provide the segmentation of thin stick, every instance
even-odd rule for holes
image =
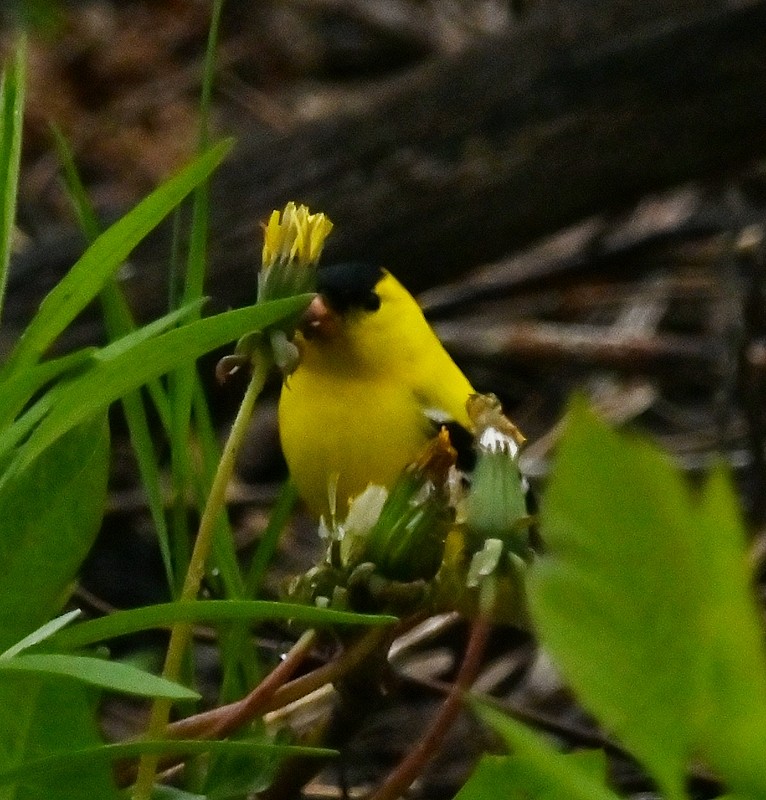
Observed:
[[[247,696],[233,703],[182,719],[168,725],[165,731],[166,738],[177,739],[196,739],[200,740],[221,739],[234,732],[263,712],[266,705],[281,686],[286,683],[303,662],[316,641],[317,633],[313,630],[307,630],[297,641],[279,664]],[[123,762],[115,767],[115,780],[120,788],[130,785],[136,778],[136,762]],[[167,761],[160,760],[158,767],[163,768],[175,764],[177,757],[173,756]]]
[[[444,703],[420,742],[367,798],[367,800],[396,800],[404,793],[423,770],[426,765],[435,754],[458,714],[461,707],[464,693],[468,690],[478,674],[490,629],[490,624],[487,618],[481,616],[472,623],[470,636],[464,657],[458,674]]]
[[[391,635],[391,630],[380,628],[372,628],[336,660],[325,665],[280,687],[266,704],[263,712],[273,711],[283,707],[304,697],[328,683],[333,683],[353,670]]]
[[[247,695],[238,701],[216,709],[183,719],[169,725],[167,729],[167,736],[173,738],[196,738],[200,739],[223,738],[264,712],[277,691],[286,684],[313,647],[318,636],[314,629],[304,632],[279,664]]]

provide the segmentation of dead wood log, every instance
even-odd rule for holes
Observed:
[[[237,151],[214,180],[211,247],[213,269],[207,290],[223,305],[237,305],[253,299],[260,244],[259,226],[270,210],[293,198],[326,211],[337,224],[326,254],[329,259],[362,259],[386,264],[416,290],[440,283],[585,216],[627,206],[647,192],[688,180],[716,176],[766,154],[766,0],[689,0],[672,4],[657,0],[642,3],[542,0],[514,30],[450,59],[438,59],[409,74],[380,97],[372,97],[367,111],[307,123],[287,134],[256,128],[241,135]],[[153,316],[165,307],[166,258],[169,236],[167,228],[150,239],[135,255],[135,268],[124,282],[142,318]],[[45,270],[47,259],[62,257],[61,247],[41,252],[33,246],[18,261],[14,288],[5,323],[26,319],[38,299],[25,296],[26,276]]]
[[[387,264],[418,290],[455,276],[471,266],[489,261],[587,215],[627,206],[643,194],[684,180],[708,177],[766,153],[766,2],[670,4],[652,1],[629,13],[624,3],[546,2],[516,30],[448,61],[434,63],[411,75],[393,95],[372,106],[369,113],[319,121],[283,137],[263,130],[243,139],[232,161],[222,170],[217,183],[214,222],[222,277],[247,274],[257,262],[258,225],[270,209],[293,197],[327,211],[337,226],[328,246],[328,259],[365,259]]]

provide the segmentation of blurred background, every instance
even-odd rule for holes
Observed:
[[[264,218],[291,198],[327,213],[336,225],[325,258],[383,263],[417,294],[443,340],[479,391],[494,391],[530,439],[522,464],[536,488],[543,488],[566,400],[574,390],[584,391],[613,423],[648,431],[693,478],[721,458],[735,473],[753,540],[753,560],[762,578],[766,489],[764,454],[766,143],[766,1],[736,0],[601,0],[230,0],[223,11],[212,112],[214,136],[235,136],[237,147],[214,180],[208,292],[212,311],[253,302]],[[104,222],[113,221],[193,155],[196,146],[201,75],[210,17],[209,0],[83,0],[56,4],[41,1],[4,4],[2,41],[6,47],[19,16],[32,24],[19,222],[20,232],[0,344],[3,356],[45,294],[84,249],[63,184],[49,126],[55,123],[70,141],[87,190]],[[108,521],[83,578],[83,596],[100,610],[151,602],[164,592],[162,574],[127,438],[117,435]],[[404,731],[440,694],[427,688],[451,675],[456,624],[453,620],[404,669],[404,703],[377,720],[350,759],[361,770],[394,760],[407,743],[390,736],[391,726]],[[275,425],[276,384],[258,412],[229,498],[242,548],[257,542],[283,472]],[[485,681],[540,721],[552,687],[526,636],[499,632]],[[167,225],[142,244],[120,275],[139,318],[147,321],[167,309],[172,229]],[[451,749],[420,791],[423,796],[450,796],[471,755],[460,730]],[[285,543],[271,585],[311,562],[314,531],[299,520]],[[217,353],[200,367],[222,433],[243,391],[235,380],[221,388],[212,378]],[[102,339],[96,311],[80,318],[60,344],[64,348]],[[553,729],[585,736],[578,713],[557,703]]]

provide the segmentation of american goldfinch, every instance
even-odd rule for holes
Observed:
[[[295,341],[299,351],[298,367],[284,380],[279,405],[279,426],[283,450],[293,481],[310,511],[329,520],[346,516],[349,501],[364,491],[370,483],[390,488],[403,468],[415,460],[442,423],[453,421],[467,430],[473,429],[465,406],[474,389],[440,343],[414,298],[387,270],[362,264],[344,264],[320,268],[317,277],[317,295],[311,304]]]

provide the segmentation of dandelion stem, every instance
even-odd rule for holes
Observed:
[[[216,520],[225,505],[225,493],[257,399],[263,388],[271,362],[263,349],[254,360],[254,367],[252,376],[233,424],[214,477],[200,524],[180,598],[181,602],[193,601],[197,597],[212,546]],[[179,678],[184,655],[191,639],[192,625],[188,623],[179,623],[173,626],[162,675],[169,680],[175,681]],[[140,762],[137,779],[133,794],[133,800],[150,800],[159,760],[157,756],[143,756]],[[171,701],[158,699],[153,704],[146,737],[155,740],[163,737],[170,715]]]

